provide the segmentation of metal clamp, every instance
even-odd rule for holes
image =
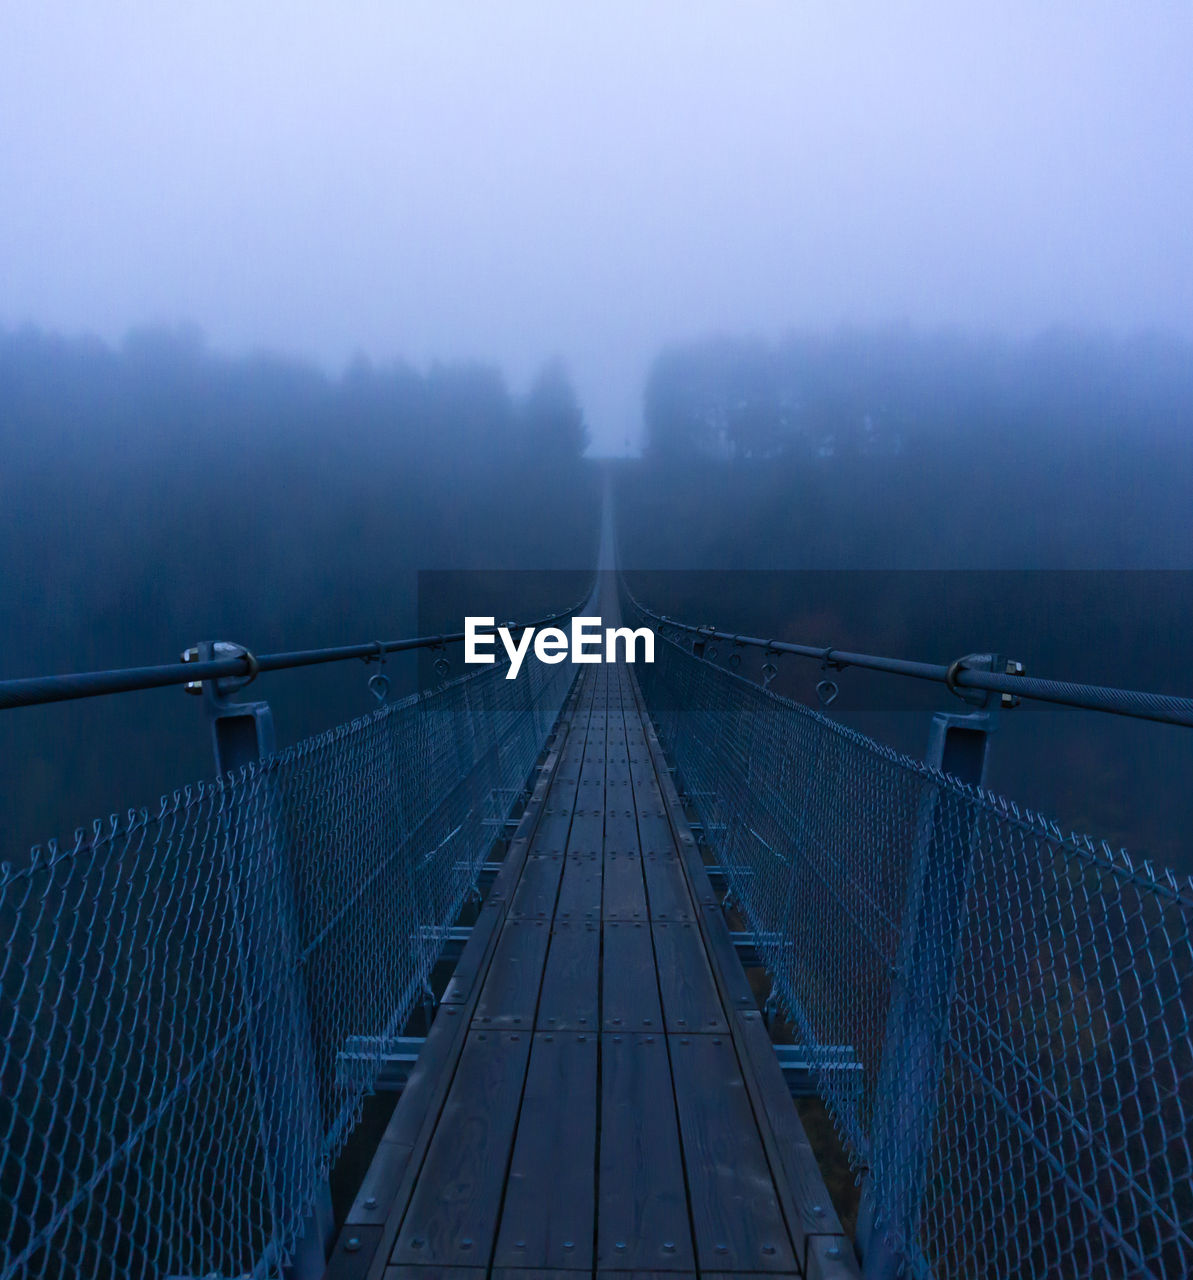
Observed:
[[[1015,660],[1007,660],[1005,666],[1005,674],[1022,677],[1026,674],[1025,666],[1022,662]],[[1021,697],[1010,693],[1002,692],[1000,701],[1002,709],[1011,709],[1021,705]]]
[[[246,672],[240,676],[217,677],[212,683],[216,692],[221,697],[236,692],[250,684],[256,679],[260,669],[258,660],[246,647],[230,642],[213,642],[208,660],[224,660],[241,657],[246,663]],[[200,662],[200,650],[198,645],[185,650],[180,656],[183,663]],[[204,680],[186,682],[183,687],[186,693],[197,696],[203,693]]]

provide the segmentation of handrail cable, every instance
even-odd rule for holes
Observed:
[[[627,595],[637,610],[656,623],[708,639],[718,639],[736,645],[763,649],[772,654],[787,653],[819,661],[824,667],[838,670],[854,667],[930,681],[943,684],[1103,712],[1150,721],[1193,727],[1193,698],[1018,675],[975,670],[964,665],[964,658],[949,664],[926,663],[841,650],[830,647],[805,645],[723,631],[709,625],[695,626],[649,610],[636,599],[622,581]]]
[[[388,654],[428,648],[434,649],[465,640],[464,631],[390,641],[377,641],[256,656],[246,651],[229,658],[51,676],[30,677],[0,681],[0,710],[222,678],[250,678],[261,672],[291,669],[357,658],[368,661]],[[566,610],[534,621],[506,624],[513,632],[556,623],[571,616],[584,603],[580,600]]]

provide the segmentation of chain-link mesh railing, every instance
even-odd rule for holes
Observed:
[[[660,637],[654,664],[636,668],[649,710],[729,879],[731,897],[754,935],[782,1005],[816,1066],[819,1087],[863,1183],[877,1238],[918,1277],[1187,1277],[1193,1267],[1193,884],[1153,870],[923,766]]]
[[[445,935],[474,886],[495,831],[527,779],[570,686],[575,668],[531,663],[512,681],[501,664],[350,722],[225,777],[167,796],[156,813],[141,811],[78,832],[72,846],[37,849],[28,864],[0,870],[0,931],[6,945],[0,972],[0,1278],[276,1276],[376,1074],[387,1037],[397,1036],[423,988]]]

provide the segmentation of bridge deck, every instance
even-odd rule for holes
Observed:
[[[659,1277],[780,1274],[838,1278],[857,1274],[766,1033],[627,666],[600,665],[583,673],[557,731],[556,742],[333,1255],[329,1275],[339,1280],[547,1280],[548,1275],[659,1273]]]

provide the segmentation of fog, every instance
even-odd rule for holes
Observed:
[[[590,422],[595,453],[621,452],[640,438],[642,380],[658,347],[717,331],[777,338],[790,329],[906,321],[924,328],[954,325],[1021,338],[1056,323],[1121,333],[1148,326],[1189,330],[1193,288],[1193,76],[1193,11],[1182,5],[859,3],[442,3],[78,4],[5,5],[0,22],[0,325],[95,333],[113,342],[142,323],[196,323],[216,349],[234,354],[263,347],[316,360],[334,372],[359,352],[381,361],[480,358],[500,366],[520,391],[549,355],[565,358]]]
[[[1153,6],[738,3],[408,4],[7,5],[0,32],[0,678],[168,661],[200,638],[222,636],[263,652],[454,628],[465,611],[527,616],[568,603],[593,564],[599,477],[581,455],[642,454],[617,473],[623,551],[632,569],[700,573],[640,580],[661,607],[730,628],[942,662],[998,646],[1044,675],[1179,692],[1186,687],[1193,461],[1193,9]],[[210,772],[207,738],[189,700],[171,690],[0,715],[0,827],[7,853]],[[1021,714],[1000,758],[997,785],[1064,821],[1187,870],[1189,735]],[[337,724],[373,705],[360,670],[334,669],[271,684],[282,743]],[[417,575],[431,569],[564,571],[476,608],[484,578],[418,598]],[[849,682],[835,715],[895,714],[897,692]],[[922,751],[924,707],[908,722],[863,726],[915,755]],[[1055,578],[976,577],[971,570],[1070,574]],[[395,671],[394,695],[416,687],[414,663]],[[894,571],[942,570],[915,583]]]

